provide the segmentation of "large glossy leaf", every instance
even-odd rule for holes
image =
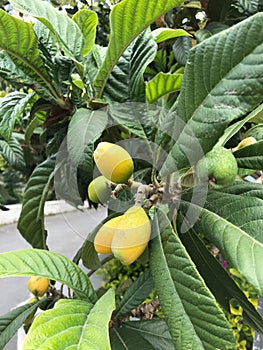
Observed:
[[[115,66],[112,71],[106,84],[104,91],[104,95],[115,102],[121,102],[132,101],[145,102],[145,85],[143,77],[144,70],[150,62],[154,59],[157,50],[157,46],[152,38],[150,30],[146,30],[135,39],[124,52]]]
[[[193,214],[200,217],[193,226],[195,230],[203,234],[213,243],[218,247],[225,259],[241,273],[260,295],[263,295],[263,280],[261,272],[261,267],[263,263],[263,244],[258,239],[262,238],[262,234],[257,228],[257,224],[262,225],[262,208],[260,213],[254,205],[255,198],[252,200],[245,196],[238,199],[239,196],[233,196],[222,193],[208,195],[208,201],[205,208],[203,208],[194,203],[188,204],[185,202],[181,204],[184,211],[188,210],[190,205]],[[243,221],[243,217],[247,218],[248,222]],[[251,221],[256,217],[255,224]],[[228,201],[230,201],[230,205],[227,205]]]
[[[180,90],[183,74],[181,73],[175,73],[173,74],[160,72],[151,80],[147,83],[146,88],[146,94],[148,102],[151,103],[155,102],[157,99],[165,95],[166,94]]]
[[[218,191],[225,193],[238,195],[242,196],[242,197],[238,197],[242,200],[243,195],[244,196],[246,197],[250,197],[263,200],[263,188],[261,184],[254,183],[241,181],[237,181],[231,186],[223,188]]]
[[[96,78],[95,85],[97,88],[97,97],[101,97],[107,81],[114,67],[125,50],[138,35],[152,23],[156,19],[174,7],[183,3],[183,1],[176,0],[161,0],[157,2],[154,0],[125,0],[113,7],[110,16],[111,35],[106,58]]]
[[[230,302],[234,299],[240,304],[243,310],[242,316],[245,323],[254,329],[260,332],[263,332],[263,318],[257,311],[253,305],[247,298],[241,289],[237,285],[220,263],[211,253],[204,244],[195,232],[192,230],[180,235],[182,241],[200,273],[204,279],[207,285],[222,307],[228,312],[230,312]]]
[[[75,165],[77,165],[84,150],[86,145],[94,143],[100,136],[106,127],[108,122],[108,118],[107,113],[104,109],[92,111],[88,109],[82,108],[77,110],[71,119],[69,126],[67,138],[68,149],[71,160]]]
[[[51,79],[46,71],[44,63],[41,58],[36,35],[34,32],[32,24],[28,22],[25,22],[10,15],[4,11],[0,9],[0,48],[6,51],[19,69],[36,82],[45,88],[59,101],[61,101],[57,93],[52,84]]]
[[[73,289],[76,294],[79,298],[88,300],[91,302],[95,302],[96,296],[92,286],[86,274],[74,263],[64,256],[60,254],[39,249],[25,249],[23,250],[17,250],[0,254],[0,278],[15,276],[38,276],[56,280],[64,284]]]
[[[156,43],[159,43],[166,40],[173,39],[174,39],[181,36],[191,36],[189,33],[182,29],[163,28],[158,28],[152,31],[153,40],[154,39]]]
[[[36,349],[43,350],[48,348],[60,350],[69,349],[90,349],[111,350],[110,346],[108,325],[110,320],[111,314],[115,306],[114,291],[111,289],[100,298],[94,306],[86,302],[79,300],[60,300],[56,305],[54,309],[46,311],[38,316],[33,323],[26,338],[23,348],[25,350],[31,350]]]
[[[17,67],[8,54],[4,51],[0,51],[0,76],[4,79],[11,82],[19,82],[23,81],[24,85],[31,84],[32,84],[33,80],[25,74],[22,70]]]
[[[132,284],[125,293],[121,301],[115,311],[115,317],[118,317],[123,314],[139,306],[149,295],[153,289],[153,281],[150,268],[145,272],[134,282]]]
[[[173,350],[175,349],[173,344],[171,338],[168,328],[164,320],[160,319],[152,319],[154,320],[140,321],[132,321],[123,323],[121,327],[117,328],[113,328],[110,330],[110,334],[112,350],[136,350],[140,349],[147,350],[151,350],[155,349],[162,350]]]
[[[82,33],[80,29],[76,23],[72,20],[64,13],[56,9],[50,4],[45,1],[35,0],[10,0],[11,4],[17,9],[23,13],[27,14],[36,18],[46,25],[53,34],[63,50],[68,56],[74,60],[79,60],[81,57],[82,48],[83,44],[83,38]]]
[[[235,194],[224,193],[224,189],[219,192],[215,191],[210,191],[208,194],[207,199],[205,204],[205,208],[212,211],[229,222],[243,230],[248,234],[259,242],[263,243],[263,200],[259,198],[249,196],[241,197]],[[246,187],[244,185],[244,190]]]
[[[261,63],[263,47],[261,38],[263,34],[263,14],[259,13],[226,30],[217,34],[197,45],[191,50],[185,70],[181,91],[175,113],[181,121],[176,127],[176,137],[177,141],[172,150],[171,155],[164,164],[161,174],[166,175],[172,172],[198,160],[202,155],[195,151],[198,145],[205,154],[215,145],[229,123],[251,111],[262,101],[263,89],[263,71]]]
[[[155,216],[153,231],[156,237],[152,241],[151,246],[150,263],[155,286],[167,324],[176,348],[185,349],[183,348],[192,349],[235,349],[232,333],[223,312],[219,307],[213,296],[204,283],[189,255],[176,234],[173,230],[167,217],[160,209]]]
[[[22,236],[35,248],[47,248],[46,241],[47,234],[44,225],[44,206],[49,187],[54,175],[55,159],[53,158],[48,158],[47,160],[37,166],[33,172],[27,184],[21,212],[18,223],[18,228]]]
[[[240,149],[233,153],[236,158],[238,166],[242,168],[246,168],[258,170],[262,170],[263,168],[263,141],[260,141],[256,143]]]
[[[32,312],[42,303],[43,303],[43,300],[40,300],[33,303],[26,304],[18,307],[5,314],[1,316],[0,317],[0,348],[3,349],[10,339],[15,335],[18,330],[23,324],[27,317],[31,315]]]
[[[6,159],[9,164],[15,168],[22,170],[25,166],[23,151],[19,142],[16,138],[12,137],[8,142],[4,140],[0,140],[0,154]]]
[[[93,46],[95,42],[96,34],[96,29],[98,21],[98,17],[96,13],[95,12],[90,10],[83,9],[79,11],[73,16],[73,20],[77,23],[81,30],[83,34],[84,42],[83,46],[82,51],[83,56],[85,56],[89,53]]]
[[[22,117],[22,114],[27,104],[35,93],[27,94],[20,92],[14,92],[9,94],[1,100],[0,105],[0,134],[7,140],[9,140],[16,122],[19,117]]]

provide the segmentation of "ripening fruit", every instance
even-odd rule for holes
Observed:
[[[132,159],[128,152],[123,148],[118,145],[107,142],[102,142],[98,144],[98,145],[94,153],[94,159],[97,166],[102,175],[112,182],[117,184],[126,183],[131,176],[134,168]]]
[[[198,177],[202,182],[208,180],[211,187],[217,189],[227,186],[229,186],[234,182],[237,175],[237,169],[238,171],[237,163],[235,158],[231,152],[225,148],[220,146],[216,146],[209,152],[197,163],[196,168],[196,173]]]
[[[234,152],[242,148],[255,143],[258,141],[253,137],[248,137],[244,139],[234,148],[231,150]]]
[[[132,206],[122,215],[120,220],[115,231],[112,242],[112,251],[115,257],[121,261],[123,265],[128,265],[134,262],[143,252],[147,246],[148,242],[150,238],[151,231],[151,227],[149,219],[145,212],[141,207],[137,206]]]
[[[105,203],[110,198],[111,192],[110,186],[107,179],[104,176],[100,176],[91,181],[88,187],[88,196],[91,201],[95,203]]]
[[[30,292],[36,296],[39,297],[43,296],[47,291],[49,287],[49,279],[46,278],[33,276],[28,280],[27,287]]]
[[[96,235],[94,241],[94,246],[96,251],[101,254],[110,254],[112,253],[111,244],[112,246],[112,241],[115,231],[122,216],[123,215],[111,219],[104,224],[103,225],[99,230]]]

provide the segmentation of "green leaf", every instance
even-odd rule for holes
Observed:
[[[149,295],[153,289],[153,281],[150,268],[146,271],[134,282],[132,284],[125,293],[121,301],[117,307],[115,311],[115,315],[114,315],[116,318],[125,313],[135,308],[143,302]]]
[[[150,30],[146,30],[138,36],[129,46],[124,52],[114,67],[105,86],[104,95],[111,100],[115,102],[123,102],[132,101],[145,102],[145,85],[143,75],[145,69],[154,58],[157,50],[157,46],[152,38]]]
[[[163,28],[159,28],[152,31],[153,40],[154,39],[156,43],[159,43],[163,41],[176,38],[182,36],[191,36],[188,32],[182,29]]]
[[[94,143],[101,135],[104,130],[107,126],[108,118],[106,110],[102,109],[97,110],[93,111],[85,108],[79,108],[74,114],[71,119],[69,126],[67,137],[68,149],[70,158],[73,164],[77,165],[84,150],[86,145]]]
[[[19,117],[22,117],[22,114],[26,106],[34,94],[35,93],[27,94],[20,92],[12,92],[4,97],[0,102],[0,134],[7,140],[9,140],[13,131],[15,124]]]
[[[81,299],[87,299],[91,302],[96,302],[96,296],[92,286],[87,276],[78,266],[63,255],[45,250],[37,249],[25,249],[23,250],[17,250],[0,254],[0,278],[15,276],[38,276],[53,279],[64,284],[73,289],[77,296]]]
[[[21,326],[22,326],[24,322],[31,313],[35,310],[37,306],[43,303],[43,299],[33,303],[27,304],[20,306],[1,316],[0,317],[0,348],[3,349],[4,347],[8,342],[16,333]]]
[[[261,38],[263,34],[263,28],[262,24],[263,14],[259,13],[217,34],[197,45],[191,50],[185,70],[180,95],[175,107],[178,118],[176,129],[176,142],[170,154],[161,171],[162,176],[168,175],[177,169],[181,169],[191,163],[195,162],[202,157],[201,152],[195,152],[198,146],[205,154],[214,146],[230,122],[248,113],[262,102],[263,88],[263,72],[261,63],[263,46]]]
[[[40,123],[39,124],[39,119],[36,117],[34,117],[30,122],[27,127],[25,131],[25,143],[28,145],[30,145],[30,140],[35,130]]]
[[[225,130],[223,135],[220,138],[217,143],[217,145],[222,146],[224,146],[228,140],[229,140],[248,122],[260,122],[260,116],[263,110],[263,104],[262,104],[259,106],[250,113],[244,118],[231,125]],[[259,121],[255,121],[256,118]]]
[[[240,216],[238,218],[230,212],[224,216],[228,217],[226,219],[213,211],[218,211],[221,215],[225,215],[222,212],[227,208],[226,204],[232,197],[221,192],[217,195],[213,194],[208,203],[207,208],[203,208],[191,202],[190,206],[193,214],[200,217],[193,226],[195,230],[204,234],[208,240],[215,244],[221,252],[225,260],[227,260],[231,266],[235,267],[239,271],[261,296],[263,295],[263,281],[261,271],[261,267],[263,263],[263,243],[253,237],[254,236],[260,239],[261,233],[256,229],[252,222],[245,222],[241,226],[242,216],[247,216],[252,218],[253,214],[248,215],[251,209],[247,200],[247,207],[243,202],[245,197],[239,198],[239,202],[237,197],[231,200],[232,203],[228,206],[228,210],[233,210]],[[221,204],[218,195],[224,200],[224,210],[218,206]],[[185,212],[190,207],[185,203],[181,205]],[[257,211],[255,216],[259,217],[260,215]],[[215,201],[211,200],[216,196]],[[258,219],[258,223],[263,220]],[[236,208],[234,209],[234,204],[236,204]]]
[[[58,301],[54,309],[46,311],[38,316],[33,323],[26,338],[23,349],[25,350],[54,348],[58,350],[71,349],[84,349],[91,350],[95,349],[106,350],[110,350],[109,333],[108,326],[112,312],[115,306],[114,292],[111,288],[107,293],[102,296],[93,307],[89,303],[79,300],[62,300]]]
[[[238,166],[242,168],[246,168],[250,169],[261,170],[263,169],[263,140],[253,144],[249,145],[238,150],[233,153],[236,159]]]
[[[140,349],[147,350],[151,350],[155,349],[162,350],[173,350],[175,349],[173,345],[169,331],[166,324],[164,320],[158,319],[151,319],[153,320],[141,321],[132,321],[123,323],[121,327],[117,328],[111,328],[110,333],[112,349],[115,350],[136,350]]]
[[[0,153],[7,161],[10,165],[19,170],[23,170],[25,168],[25,164],[23,151],[19,142],[16,138],[12,137],[8,142],[4,140],[0,140]]]
[[[218,191],[220,192],[238,195],[243,196],[239,198],[242,200],[242,197],[251,197],[257,199],[262,199],[263,201],[263,188],[261,184],[254,183],[241,181],[236,181],[232,186],[221,189]]]
[[[98,18],[97,14],[93,11],[85,9],[81,9],[83,10],[79,10],[73,17],[73,20],[77,23],[83,34],[84,42],[82,50],[82,55],[85,56],[90,52],[95,42],[96,34],[96,29],[98,22]]]
[[[3,79],[13,83],[22,82],[26,85],[32,84],[33,80],[25,74],[22,70],[17,67],[8,54],[4,51],[0,51],[0,75]]]
[[[83,37],[80,29],[76,23],[72,20],[64,13],[56,9],[50,4],[45,1],[35,0],[27,0],[26,2],[21,0],[10,0],[11,5],[21,12],[27,14],[36,18],[44,24],[53,34],[63,50],[71,59],[75,60],[79,60],[81,57],[83,42]]]
[[[166,94],[180,90],[183,74],[181,73],[176,73],[176,72],[173,74],[160,72],[151,80],[146,84],[146,94],[148,102],[151,103],[155,102],[157,99],[165,95]]]
[[[207,199],[205,204],[205,208],[212,211],[229,222],[245,231],[248,234],[259,242],[263,243],[263,200],[259,198],[248,196],[242,196],[234,194],[224,193],[224,188],[220,192],[216,191],[210,191],[207,196]]]
[[[161,0],[157,2],[154,0],[125,0],[114,6],[110,14],[110,18],[111,34],[108,48],[106,58],[95,80],[94,84],[97,88],[97,98],[101,97],[107,81],[112,70],[125,50],[137,36],[151,24],[156,19],[174,7],[183,3],[183,1],[176,0]]]
[[[174,56],[177,62],[184,66],[186,65],[189,54],[189,52],[192,47],[192,43],[191,38],[183,36],[185,37],[178,37],[173,45],[173,50]]]
[[[34,81],[38,83],[45,88],[59,101],[61,101],[56,91],[52,85],[51,79],[46,71],[44,63],[41,58],[36,35],[34,32],[32,24],[21,20],[9,15],[4,11],[0,9],[0,48],[6,51],[10,56],[18,68],[22,71]]]
[[[176,348],[198,349],[235,349],[233,337],[230,327],[222,311],[219,307],[210,291],[208,290],[186,250],[173,230],[167,217],[160,209],[156,214],[153,229],[155,236],[150,245],[150,263],[156,291],[159,297],[163,313]]]
[[[21,212],[18,223],[18,228],[22,236],[35,248],[47,248],[46,241],[47,234],[44,225],[44,205],[48,193],[49,187],[54,175],[55,157],[49,158],[45,161],[37,166],[33,172],[26,186],[24,198]]]
[[[230,303],[233,298],[240,304],[243,309],[243,312],[242,316],[245,323],[262,334],[263,330],[263,318],[257,311],[247,298],[220,263],[214,257],[194,231],[195,230],[187,231],[187,234],[181,234],[180,237],[197,268],[199,272],[205,280],[206,284],[214,295],[222,307],[228,312],[230,312]]]

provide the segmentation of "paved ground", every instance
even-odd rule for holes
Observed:
[[[61,253],[71,259],[72,259],[87,235],[106,215],[106,210],[102,208],[97,211],[93,209],[88,210],[88,209],[83,212],[77,211],[46,217],[46,227],[48,231],[48,245],[50,250],[56,252]],[[30,297],[26,287],[27,279],[29,278],[14,277],[0,279],[0,316],[7,312],[13,307],[27,299]],[[29,248],[30,246],[20,235],[16,228],[16,224],[9,224],[11,225],[0,226],[0,252]],[[16,350],[16,339],[13,339],[3,350]],[[100,281],[96,276],[92,278],[92,282],[95,288],[99,287]]]

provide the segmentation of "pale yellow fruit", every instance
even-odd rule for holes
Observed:
[[[149,219],[145,212],[141,207],[137,206],[133,206],[126,211],[122,216],[120,220],[113,236],[112,244],[111,248],[113,253],[115,257],[121,261],[123,265],[128,265],[134,262],[144,251],[148,244],[150,237],[151,231],[151,227]]]
[[[249,145],[256,143],[258,141],[253,137],[248,137],[244,139],[234,148],[231,150],[234,152]]]
[[[111,219],[104,224],[102,226],[97,233],[94,240],[94,246],[96,251],[101,254],[110,254],[112,253],[111,244],[112,246],[112,241],[115,231],[122,216],[123,215]]]
[[[88,196],[91,201],[95,203],[104,203],[108,201],[106,200],[109,200],[111,194],[111,190],[107,179],[103,176],[100,176],[91,181],[91,182],[88,187]]]
[[[133,172],[134,168],[133,161],[129,153],[123,148],[118,145],[107,142],[102,142],[98,144],[98,145],[94,153],[94,159],[97,166],[102,175],[112,182],[118,184],[122,183],[126,183],[131,176]]]
[[[28,280],[27,287],[30,292],[36,296],[39,297],[43,296],[47,291],[49,287],[49,279],[41,277],[33,276]]]

